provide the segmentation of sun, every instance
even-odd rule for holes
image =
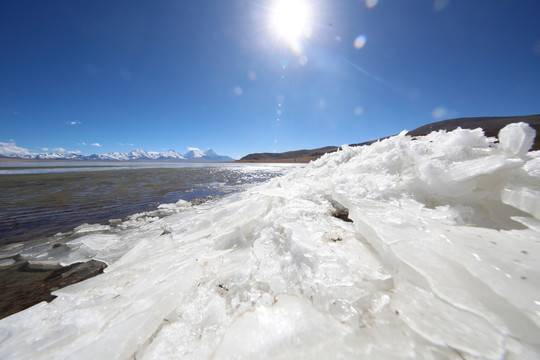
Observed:
[[[308,4],[305,0],[277,0],[270,13],[270,21],[272,29],[276,32],[278,36],[290,46],[292,50],[298,53],[301,51],[300,44],[301,39],[309,32],[311,17],[311,10]]]

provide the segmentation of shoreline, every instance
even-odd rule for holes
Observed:
[[[0,286],[3,290],[0,293],[0,320],[35,305],[43,301],[50,302],[57,297],[50,293],[59,289],[85,280],[101,274],[107,266],[105,263],[94,260],[86,262],[78,263],[67,266],[42,266],[32,265],[26,262],[22,263],[16,263],[10,266],[0,267]]]
[[[0,294],[0,319],[16,313],[43,301],[49,302],[55,298],[51,292],[101,274],[111,257],[110,253],[99,254],[102,244],[129,251],[133,237],[145,231],[137,227],[143,222],[169,215],[181,211],[183,207],[201,205],[215,199],[220,199],[242,190],[247,184],[255,185],[261,179],[275,176],[287,167],[276,167],[276,170],[249,171],[250,180],[246,180],[244,172],[229,172],[224,166],[225,170],[207,171],[198,168],[188,169],[188,174],[199,174],[196,180],[199,185],[194,188],[191,184],[182,190],[177,179],[170,187],[167,183],[156,181],[155,177],[134,178],[134,174],[122,171],[108,174],[112,178],[104,178],[103,174],[91,173],[85,176],[99,177],[98,182],[105,181],[104,186],[111,187],[110,181],[127,176],[141,186],[151,180],[156,184],[162,184],[158,192],[169,191],[171,195],[162,195],[158,201],[150,199],[148,204],[138,206],[134,212],[124,213],[120,209],[99,220],[90,220],[87,199],[83,217],[77,222],[66,228],[58,228],[49,226],[50,230],[39,228],[25,228],[22,237],[14,233],[10,242],[10,233],[7,229],[0,248],[0,286],[3,290]],[[12,181],[15,186],[25,185],[22,179],[32,179],[31,183],[38,181],[49,183],[56,178],[72,190],[73,186],[67,179],[77,179],[77,173],[50,173],[46,174],[26,174],[23,178],[18,175],[6,175],[5,182]],[[165,174],[167,178],[178,173],[173,169],[163,168],[157,172],[141,168],[147,174]],[[89,246],[83,253],[74,256],[79,262],[72,263],[71,257],[82,244]],[[71,202],[61,201],[55,206],[59,209],[74,208],[73,198]],[[232,178],[236,183],[223,189],[215,185],[216,181],[225,183]],[[75,192],[74,196],[95,184],[94,180]],[[185,191],[182,196],[186,201],[170,198],[170,196],[178,196],[177,191]],[[102,200],[96,210],[100,215],[104,212]],[[46,203],[51,205],[57,202],[56,198],[48,197]],[[75,220],[75,215],[71,213],[63,224]],[[35,207],[24,210],[30,212],[41,212]],[[42,196],[47,192],[41,186],[38,192]],[[4,221],[21,221],[9,216]],[[138,191],[146,188],[134,185],[133,189]],[[158,236],[162,231],[150,233],[150,236]],[[116,248],[115,252],[120,256],[123,251]],[[98,254],[87,256],[88,250]],[[206,178],[206,183],[200,179],[200,175]],[[128,201],[127,197],[122,197],[123,203]],[[188,175],[179,175],[183,180]],[[58,189],[58,180],[53,188]],[[60,266],[60,262],[71,265]],[[97,261],[92,258],[98,258],[104,261]],[[125,236],[130,230],[132,235]],[[214,184],[212,190],[207,187]],[[123,207],[130,207],[127,202]],[[123,189],[128,185],[122,183]],[[16,198],[28,196],[23,194]],[[6,200],[6,204],[14,204]],[[19,226],[14,222],[11,226]]]

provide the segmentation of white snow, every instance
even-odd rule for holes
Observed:
[[[60,160],[102,160],[107,161],[111,160],[118,161],[143,160],[179,160],[216,161],[218,162],[235,160],[229,157],[217,154],[214,150],[210,148],[203,152],[200,148],[188,147],[188,152],[183,155],[172,149],[164,152],[148,151],[139,148],[127,153],[113,152],[102,154],[82,155],[78,152],[65,152],[59,153],[57,152],[37,154],[33,153],[21,153],[17,154],[9,151],[9,146],[2,146],[2,144],[12,145],[14,144],[0,143],[0,155],[2,150],[8,156],[18,158],[37,159]]]
[[[136,215],[119,225],[121,231],[111,234],[104,228],[80,227],[80,236],[67,244],[79,258],[105,259],[109,266],[102,275],[56,291],[58,298],[0,320],[0,359],[98,359],[222,359],[226,358],[499,359],[540,359],[540,152],[528,152],[535,132],[525,123],[507,126],[500,134],[498,143],[483,136],[482,130],[457,130],[451,133],[439,132],[416,138],[403,134],[363,147],[347,147],[270,182],[216,202],[193,206],[183,203],[162,205],[156,212]],[[332,216],[347,207],[351,223]],[[71,262],[57,254],[51,254],[49,261]]]
[[[205,152],[198,148],[192,147],[188,147],[188,152],[185,153],[184,156],[187,159],[196,159],[201,158],[205,156]]]

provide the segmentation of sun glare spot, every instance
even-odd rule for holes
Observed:
[[[270,22],[272,27],[279,37],[280,39],[284,40],[295,53],[300,53],[301,49],[300,42],[303,37],[309,38],[312,34],[310,23],[311,13],[310,8],[305,0],[278,0],[272,9],[270,15]]]

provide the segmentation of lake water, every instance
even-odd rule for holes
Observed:
[[[44,239],[59,232],[68,231],[83,223],[107,223],[111,219],[121,219],[131,214],[155,209],[159,204],[176,202],[180,199],[197,203],[216,198],[244,189],[251,184],[262,182],[285,173],[290,169],[291,165],[266,165],[154,163],[82,163],[73,162],[55,163],[44,162],[40,163],[0,163],[0,245]]]

